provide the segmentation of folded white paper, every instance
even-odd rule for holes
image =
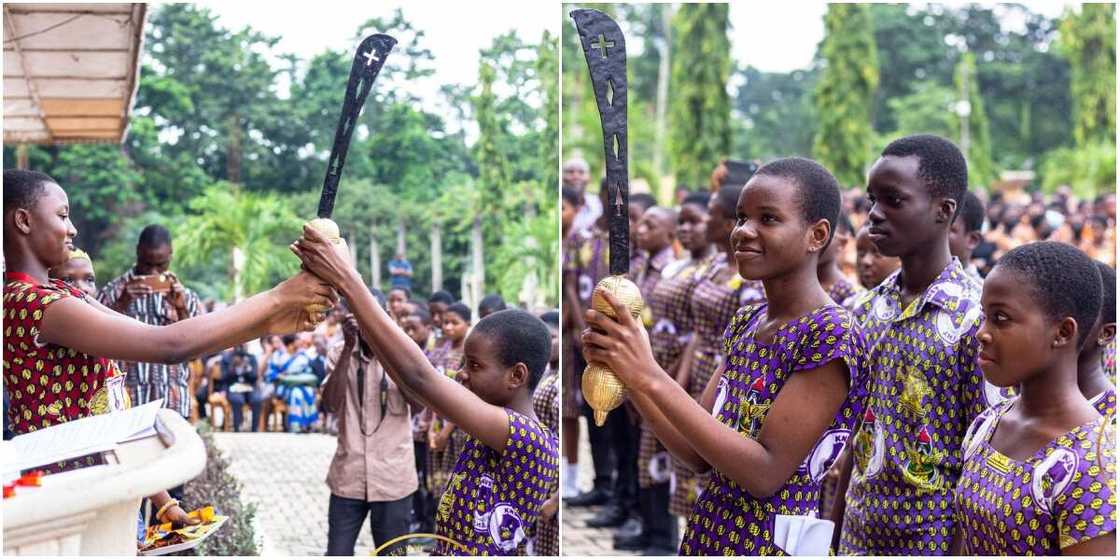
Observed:
[[[799,556],[828,556],[834,528],[834,522],[827,520],[823,520],[815,517],[786,515],[778,514],[775,520],[774,543],[783,549],[787,554]]]

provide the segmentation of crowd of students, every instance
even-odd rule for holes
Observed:
[[[588,309],[593,288],[607,273],[607,233],[587,186],[587,165],[575,160],[564,166],[564,372],[563,443],[565,508],[601,506],[588,526],[617,528],[613,548],[650,554],[759,555],[829,551],[842,555],[1045,554],[1115,554],[1115,298],[1114,195],[1079,203],[1063,188],[1051,197],[987,194],[967,183],[967,162],[955,144],[934,135],[914,135],[891,141],[869,171],[866,187],[844,193],[827,168],[804,158],[780,158],[744,174],[745,165],[719,165],[706,192],[680,193],[676,208],[658,207],[649,195],[630,195],[631,277],[640,287],[647,307],[636,321],[615,302],[617,320]],[[597,428],[580,396],[579,375],[587,361],[608,365],[627,386],[628,401]],[[580,426],[587,427],[595,475],[589,490],[578,479]],[[833,520],[831,542],[808,529],[823,519]]]

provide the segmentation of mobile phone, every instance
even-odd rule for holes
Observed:
[[[141,276],[137,276],[136,279],[153,290],[154,292],[161,293],[166,293],[171,291],[172,281],[171,277],[166,274],[152,274],[154,275]]]

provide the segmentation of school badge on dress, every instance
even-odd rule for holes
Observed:
[[[944,481],[936,467],[947,454],[942,451],[938,451],[933,448],[933,443],[927,426],[923,426],[918,432],[913,441],[903,441],[906,450],[902,468],[902,478],[917,488],[929,491],[941,491]]]
[[[863,478],[871,478],[879,474],[882,469],[885,446],[884,433],[880,422],[875,413],[873,408],[869,406],[866,410],[853,442],[853,451],[857,473]]]

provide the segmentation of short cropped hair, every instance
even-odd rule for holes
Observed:
[[[140,234],[137,246],[143,248],[153,249],[171,244],[171,235],[167,228],[158,224],[150,224],[143,229]]]
[[[429,297],[428,302],[431,303],[444,303],[450,305],[455,301],[453,296],[449,292],[442,290],[440,290],[435,292]]]
[[[551,334],[543,321],[530,313],[519,309],[507,309],[492,314],[482,319],[472,329],[471,336],[481,335],[487,337],[496,347],[499,361],[503,367],[511,367],[519,363],[525,363],[529,373],[529,392],[534,389],[542,376],[551,355]]]
[[[41,172],[19,169],[6,169],[3,174],[3,204],[5,213],[18,209],[31,209],[45,191],[44,185],[48,183],[58,183],[53,178]]]
[[[959,212],[956,219],[962,220],[966,233],[979,231],[982,229],[985,217],[985,208],[983,203],[976,194],[971,191],[966,191],[963,198]]]
[[[472,318],[472,311],[467,305],[461,302],[456,302],[448,306],[446,312],[453,313],[462,318],[465,322],[469,324]]]
[[[1102,305],[1100,317],[1102,325],[1116,322],[1116,272],[1111,266],[1099,261],[1094,261],[1102,278]]]
[[[1056,320],[1066,317],[1073,317],[1077,323],[1079,349],[1098,318],[1102,303],[1102,287],[1101,276],[1092,260],[1084,253],[1071,245],[1052,241],[1043,241],[1025,244],[1010,250],[997,263],[996,267],[1014,270],[1019,273],[1026,289],[1030,291],[1034,300],[1047,315]]]
[[[880,155],[904,157],[913,155],[918,157],[919,161],[918,175],[925,183],[932,197],[944,197],[956,200],[958,213],[963,205],[962,200],[967,189],[968,179],[967,161],[957,146],[947,139],[932,134],[919,134],[904,137],[891,142]]]
[[[826,247],[831,241],[834,234],[842,203],[838,181],[825,167],[810,159],[798,157],[788,157],[769,162],[756,171],[754,176],[769,176],[787,179],[797,185],[802,217],[807,224],[812,224],[822,219],[826,220],[829,226],[829,237]]]

